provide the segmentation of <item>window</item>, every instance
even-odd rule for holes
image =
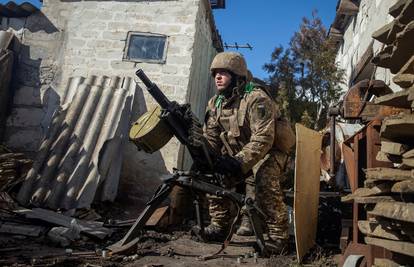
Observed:
[[[126,51],[124,53],[123,59],[127,61],[142,62],[165,63],[166,54],[167,38],[165,35],[155,34],[150,33],[128,32],[126,47]]]

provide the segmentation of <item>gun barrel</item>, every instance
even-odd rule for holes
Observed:
[[[148,91],[154,98],[163,109],[167,109],[170,107],[171,103],[169,100],[158,87],[155,83],[151,82],[151,81],[146,75],[142,69],[138,69],[135,74],[136,74],[138,78],[142,81],[147,88]]]

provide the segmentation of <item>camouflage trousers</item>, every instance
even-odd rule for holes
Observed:
[[[283,192],[280,185],[280,180],[283,179],[283,170],[287,157],[285,154],[274,150],[271,150],[262,161],[257,164],[254,169],[254,176],[246,178],[246,195],[254,199],[259,207],[268,217],[266,223],[269,237],[273,239],[288,239],[288,219],[287,208],[284,202]],[[231,224],[233,219],[236,214],[236,208],[232,202],[223,198],[215,196],[209,196],[209,211],[211,218],[211,223],[227,229]]]

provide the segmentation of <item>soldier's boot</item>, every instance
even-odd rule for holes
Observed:
[[[288,239],[275,238],[271,238],[270,236],[269,240],[268,240],[265,242],[267,251],[272,255],[285,255],[289,252],[288,243]]]
[[[243,215],[241,222],[241,224],[236,233],[237,235],[242,236],[251,236],[254,234],[253,231],[251,223],[249,218],[247,215]]]
[[[211,223],[211,224],[204,228],[204,237],[206,241],[212,241],[223,242],[226,238],[228,234],[228,229],[227,227],[223,227],[217,224],[213,223]]]

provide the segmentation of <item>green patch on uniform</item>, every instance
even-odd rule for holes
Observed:
[[[252,92],[254,88],[254,84],[251,82],[250,82],[246,84],[244,92],[246,93],[250,93]]]

